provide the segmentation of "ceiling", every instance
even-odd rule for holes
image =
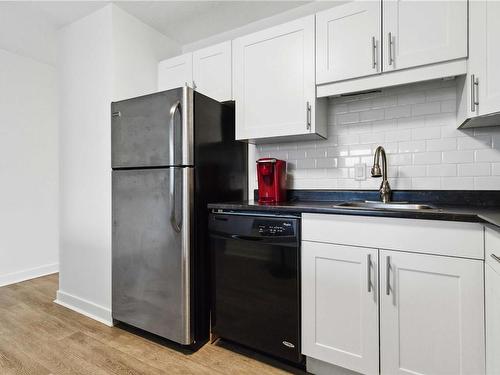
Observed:
[[[119,7],[170,38],[182,46],[219,34],[306,4],[312,1],[112,1]],[[73,22],[109,4],[111,1],[0,1],[0,48],[50,64],[55,65],[57,50],[57,29]]]
[[[112,1],[117,5],[130,14],[181,44],[190,43],[282,12],[305,4],[311,1]],[[41,22],[50,24],[57,29],[87,15],[111,2],[109,1],[0,1],[0,13],[5,12],[30,15],[38,17]]]
[[[182,45],[200,40],[247,24],[285,11],[305,4],[311,1],[128,1],[124,2],[114,2],[123,9]]]

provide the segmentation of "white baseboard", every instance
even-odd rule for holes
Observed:
[[[59,263],[55,263],[33,268],[3,275],[0,275],[0,287],[28,280],[35,278],[44,276],[55,273],[59,271]]]
[[[104,324],[111,327],[113,326],[113,321],[112,317],[111,310],[102,306],[81,298],[64,292],[60,290],[56,292],[58,293],[56,299],[54,302],[60,305],[77,312],[88,317]]]

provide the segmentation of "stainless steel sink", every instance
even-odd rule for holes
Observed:
[[[369,209],[392,210],[428,210],[437,209],[434,206],[425,204],[419,204],[404,202],[391,202],[385,203],[377,201],[347,201],[336,205],[334,207],[344,208],[363,209]]]

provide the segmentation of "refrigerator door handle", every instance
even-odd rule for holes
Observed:
[[[176,101],[172,106],[170,110],[170,118],[169,141],[169,162],[170,166],[176,165],[175,162],[175,115],[178,110],[181,117],[181,124],[182,122],[182,116],[181,103],[180,101]]]
[[[181,232],[182,228],[182,217],[180,221],[177,221],[175,212],[176,208],[176,200],[175,177],[175,168],[173,167],[175,164],[175,115],[178,110],[182,120],[181,101],[176,101],[172,106],[170,110],[170,122],[169,147],[170,179],[170,200],[171,204],[170,221],[173,228],[177,233]]]
[[[170,189],[170,200],[171,204],[170,221],[173,228],[177,233],[180,233],[182,229],[182,216],[180,221],[177,220],[176,215],[176,200],[175,177],[175,170],[176,168],[171,166],[169,169],[170,171],[170,176],[169,180],[170,184],[169,183]]]

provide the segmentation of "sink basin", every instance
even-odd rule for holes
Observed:
[[[334,207],[350,208],[357,209],[365,209],[398,210],[426,210],[437,209],[434,206],[425,204],[419,204],[404,202],[393,202],[385,203],[378,201],[347,201],[336,205]]]

